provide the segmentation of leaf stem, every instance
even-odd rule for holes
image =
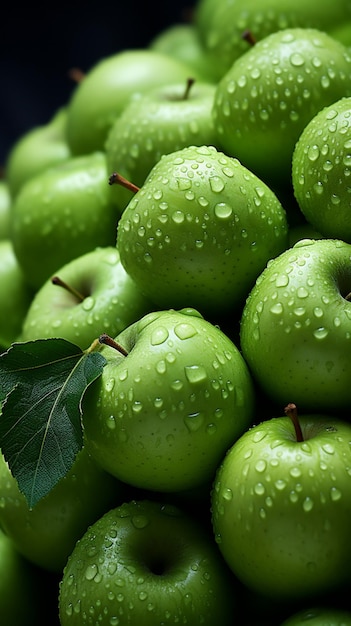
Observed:
[[[296,437],[296,441],[299,442],[303,442],[304,440],[300,423],[298,417],[297,408],[295,404],[293,403],[289,403],[285,408],[284,410],[287,417],[289,417],[292,421],[294,426]]]
[[[117,342],[108,335],[104,333],[100,335],[99,339],[99,343],[109,346],[114,349],[121,353],[124,356],[128,356],[128,353],[122,345]]]

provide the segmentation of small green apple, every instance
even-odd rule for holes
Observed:
[[[11,240],[5,239],[0,241],[0,288],[1,292],[0,323],[0,347],[7,348],[16,340],[21,330],[22,324],[32,300],[34,292],[30,287],[27,282],[21,267],[15,254]]]
[[[164,624],[182,624],[210,626],[217,622],[223,626],[232,625],[237,600],[234,586],[214,542],[200,523],[196,522],[179,508],[168,504],[160,504],[151,500],[133,500],[111,510],[95,523],[77,543],[67,562],[60,585],[59,598],[59,613],[61,626],[71,626],[127,624],[131,626],[153,626]]]
[[[28,283],[37,289],[58,270],[65,264],[77,257],[88,252],[99,246],[115,245],[117,223],[119,215],[114,205],[108,180],[105,152],[97,152],[81,157],[72,157],[59,165],[49,168],[27,181],[16,197],[12,207],[12,240],[16,256]]]
[[[351,243],[351,220],[350,209],[351,187],[350,181],[351,173],[351,97],[345,97],[324,108],[316,114],[304,129],[298,140],[294,150],[292,164],[292,180],[295,197],[306,220],[326,237],[333,238],[339,238]]]
[[[31,129],[21,136],[18,140],[12,147],[8,155],[5,165],[6,176],[12,198],[15,198],[20,189],[26,181],[47,168],[67,160],[70,156],[70,152],[65,135],[66,119],[67,115],[66,108],[60,108],[47,123]]]
[[[255,280],[268,261],[286,248],[288,227],[284,209],[272,190],[239,162],[211,146],[190,146],[163,156],[151,171],[144,184],[127,205],[118,223],[117,244],[124,267],[140,288],[159,308],[193,306],[206,316],[217,315],[240,308]]]
[[[199,0],[196,5],[194,25],[198,33],[201,44],[216,71],[215,75],[218,79],[222,78],[236,60],[249,49],[249,44],[242,35],[249,30],[257,42],[272,33],[288,28],[303,27],[311,27],[326,31],[331,31],[337,35],[340,26],[350,22],[351,14],[351,8],[348,0],[312,0],[308,2],[302,0],[244,0]]]
[[[197,27],[191,22],[174,23],[160,31],[152,40],[149,45],[151,49],[168,55],[185,63],[194,69],[200,80],[214,83],[216,80],[215,68],[211,66],[216,64],[208,58],[206,51],[200,39]]]
[[[351,510],[351,474],[350,470],[351,424],[335,417],[315,414],[301,416],[295,423],[287,416],[268,419],[247,430],[231,447],[218,469],[212,494],[213,529],[220,550],[233,572],[245,586],[279,602],[314,598],[326,593],[332,593],[350,584],[351,539],[349,529]],[[296,410],[293,404],[287,410]]]
[[[213,84],[188,80],[181,83],[171,84],[155,88],[144,94],[131,100],[122,113],[116,120],[109,131],[105,146],[108,170],[111,174],[116,171],[137,186],[142,186],[150,172],[163,155],[191,145],[216,144],[216,134],[212,118],[212,111],[215,89]],[[120,185],[114,185],[117,203],[123,210],[132,197],[132,193]]]
[[[194,69],[190,66],[165,54],[149,49],[126,49],[98,61],[85,75],[83,79],[77,85],[67,106],[67,142],[73,154],[78,155],[103,150],[106,138],[111,125],[120,114],[131,97],[137,93],[144,93],[154,87],[160,86],[168,83],[183,82],[190,76],[194,76]]]
[[[113,336],[151,310],[151,304],[140,292],[133,281],[125,271],[120,261],[119,254],[115,246],[94,249],[94,250],[74,259],[60,269],[55,277],[47,280],[35,294],[24,319],[20,336],[21,341],[25,341],[58,336],[74,343],[84,350],[103,332]]]
[[[198,487],[211,481],[217,466],[228,447],[251,423],[254,403],[254,392],[251,379],[245,362],[236,346],[220,329],[201,317],[197,311],[188,309],[180,311],[168,310],[149,313],[120,333],[113,344],[123,348],[123,352],[104,345],[102,352],[107,361],[101,376],[89,386],[82,401],[82,419],[87,449],[95,460],[106,470],[124,482],[136,487],[157,491],[174,492]]]
[[[306,626],[307,623],[310,626],[351,626],[351,611],[335,608],[330,608],[322,606],[317,607],[313,607],[309,609],[304,609],[293,614],[288,618],[282,622],[280,626]]]
[[[278,404],[286,404],[292,397],[301,409],[341,411],[349,409],[351,400],[349,347],[351,343],[351,245],[340,240],[321,239],[311,240],[305,239],[298,242],[269,263],[257,280],[243,309],[240,332],[240,343],[243,355],[255,380],[266,395]]]
[[[236,157],[247,167],[272,186],[291,179],[291,162],[295,144],[306,125],[321,109],[342,97],[351,95],[351,55],[349,49],[326,33],[311,28],[291,28],[278,31],[266,36],[236,60],[217,85],[213,111],[214,119],[222,149],[228,154]]]
[[[121,483],[105,472],[95,463],[83,448],[78,454],[72,467],[64,478],[60,480],[48,495],[42,498],[31,510],[24,495],[21,491],[6,462],[4,456],[0,453],[0,526],[13,543],[16,548],[28,561],[45,570],[57,573],[61,572],[76,542],[91,524],[110,508],[119,504],[125,496],[125,488]]]

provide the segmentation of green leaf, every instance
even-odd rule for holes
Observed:
[[[63,339],[55,338],[13,344],[6,352],[0,355],[0,398],[3,402],[0,420],[0,448],[20,489],[24,494],[31,508],[53,488],[61,478],[65,476],[73,464],[77,453],[83,447],[83,436],[81,418],[81,400],[88,385],[101,375],[106,359],[98,352],[83,351],[77,346]]]

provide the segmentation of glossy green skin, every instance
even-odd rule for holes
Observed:
[[[150,313],[121,333],[116,340],[129,352],[126,358],[110,347],[105,347],[102,352],[108,361],[101,376],[90,385],[83,399],[82,416],[87,448],[100,466],[123,481],[134,486],[159,491],[174,492],[204,485],[213,478],[216,468],[229,446],[252,422],[254,395],[251,379],[246,365],[239,351],[224,333],[201,317],[194,310],[180,311],[169,310]]]
[[[242,314],[240,337],[241,349],[255,379],[264,392],[279,406],[284,406],[292,400],[302,409],[336,411],[350,408],[351,390],[350,384],[351,368],[349,356],[351,341],[351,302],[345,299],[351,288],[351,245],[339,240],[320,239],[316,240],[302,240],[273,260],[260,276],[248,298]]]
[[[351,489],[350,460],[351,423],[326,416],[314,414],[299,417],[305,441],[297,442],[292,421],[287,417],[269,419],[244,433],[229,451],[218,470],[212,494],[213,528],[220,550],[235,575],[248,587],[279,602],[314,598],[316,594],[331,593],[350,581],[351,542],[349,528],[351,509]]]
[[[184,97],[187,82],[183,82],[159,87],[131,101],[125,108],[122,114],[117,118],[109,132],[105,146],[108,170],[112,172],[117,172],[139,187],[143,185],[151,170],[163,155],[193,145],[215,145],[217,138],[211,114],[215,90],[214,84],[195,82],[187,98]],[[120,185],[113,185],[118,205],[123,210],[134,194]]]
[[[58,110],[50,121],[46,124],[31,129],[21,136],[11,149],[6,162],[6,176],[12,198],[15,198],[20,189],[26,181],[30,179],[47,168],[63,162],[70,158],[70,151],[65,137],[66,113],[66,109],[64,108]]]
[[[64,282],[85,297],[82,301],[64,288],[53,284],[50,278],[36,293],[24,319],[20,337],[22,341],[51,337],[62,337],[76,344],[82,349],[87,349],[94,340],[104,333],[114,336],[152,309],[151,304],[140,292],[133,281],[126,273],[121,263],[115,246],[102,248],[98,248],[75,259],[60,269],[57,274]]]
[[[0,180],[0,241],[4,239],[10,239],[10,225],[11,205],[12,201],[7,180]]]
[[[156,51],[147,49],[130,49],[120,51],[101,60],[95,64],[76,87],[67,108],[67,142],[73,154],[86,154],[98,150],[103,150],[108,131],[116,118],[120,115],[131,96],[137,93],[144,93],[154,87],[176,82],[185,82],[189,76],[194,75],[194,69],[187,64]]]
[[[212,65],[216,65],[214,61],[208,58],[206,51],[201,42],[197,28],[193,22],[182,22],[173,24],[164,29],[152,40],[149,47],[153,50],[166,54],[181,61],[186,63],[195,70],[200,80],[212,82],[216,82],[217,73]]]
[[[195,26],[198,32],[200,41],[213,65],[218,79],[222,78],[236,60],[250,48],[250,43],[241,37],[245,31],[251,31],[256,41],[260,41],[268,35],[282,29],[298,27],[313,27],[327,32],[331,31],[338,37],[338,27],[350,21],[351,15],[351,6],[349,0],[314,0],[307,2],[303,0],[245,0],[221,0],[201,0],[197,4],[195,12]],[[349,38],[340,33],[340,38],[348,42]]]
[[[159,308],[193,306],[206,316],[213,314],[217,316],[240,308],[255,280],[269,259],[283,251],[287,244],[287,223],[285,211],[275,195],[266,185],[234,159],[210,146],[190,146],[162,157],[152,170],[147,180],[125,209],[118,224],[117,244],[124,267],[143,291]]]
[[[22,324],[32,300],[33,296],[33,291],[28,285],[22,270],[15,255],[11,240],[5,239],[0,241],[0,283],[2,296],[1,296],[0,319],[0,347],[7,348],[16,340],[21,330]]]
[[[210,626],[217,622],[223,626],[232,624],[236,600],[235,591],[229,583],[229,575],[211,537],[203,531],[203,527],[176,507],[157,503],[150,500],[128,502],[110,511],[93,525],[77,544],[67,563],[60,586],[59,611],[61,626],[85,626],[92,624],[107,626],[117,622],[134,626],[154,626],[161,624],[200,624]]]
[[[119,215],[113,203],[108,178],[105,153],[97,152],[83,157],[73,157],[63,163],[38,174],[24,185],[15,199],[12,209],[12,238],[16,255],[29,284],[37,289],[64,265],[75,258],[92,250],[98,246],[115,245],[117,223]]]
[[[13,542],[19,552],[32,563],[50,572],[61,572],[76,542],[93,522],[113,506],[119,505],[124,497],[124,487],[116,480],[101,470],[83,449],[78,455],[72,467],[67,474],[33,509],[29,508],[26,500],[2,455],[0,455],[0,527]]]
[[[339,238],[351,243],[350,187],[349,183],[351,172],[351,97],[341,99],[319,112],[304,129],[295,147],[292,164],[292,178],[294,193],[301,211],[309,223],[326,237]]]
[[[310,626],[351,626],[351,612],[344,610],[333,608],[330,609],[321,607],[322,608],[317,607],[300,611],[284,621],[280,626],[306,626],[307,623]]]
[[[213,111],[214,121],[223,150],[228,154],[236,157],[247,167],[270,184],[289,182],[291,175],[291,162],[295,144],[306,125],[321,109],[342,97],[351,95],[351,56],[347,48],[327,34],[314,29],[297,29],[282,30],[271,34],[258,42],[235,62],[217,85]]]

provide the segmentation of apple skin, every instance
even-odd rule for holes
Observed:
[[[238,58],[217,85],[213,111],[214,120],[218,133],[218,138],[224,152],[237,158],[249,169],[272,186],[290,181],[292,156],[296,142],[307,123],[324,107],[344,96],[351,96],[351,56],[348,48],[324,32],[307,28],[292,28],[274,32],[256,43],[253,47]]]
[[[45,124],[32,128],[22,135],[19,139],[12,147],[8,155],[5,166],[6,178],[12,199],[14,199],[25,182],[46,169],[67,160],[71,155],[66,139],[65,133],[67,113],[66,108],[64,107],[57,110],[49,121]]]
[[[77,257],[92,250],[98,246],[115,245],[117,224],[119,215],[114,205],[108,178],[105,152],[95,152],[83,157],[72,157],[59,165],[49,168],[27,181],[16,197],[12,207],[12,239],[15,253],[28,283],[36,290],[62,266]]]
[[[200,624],[210,626],[217,622],[223,626],[232,625],[235,612],[235,586],[229,582],[230,577],[211,537],[202,526],[177,507],[148,500],[133,500],[111,510],[95,523],[77,543],[67,562],[60,585],[59,602],[60,626],[84,626],[91,623],[107,626],[122,623],[132,626],[154,626],[158,624]]]
[[[53,284],[49,278],[34,295],[23,322],[19,340],[25,341],[58,336],[74,343],[84,350],[103,332],[114,336],[152,309],[151,303],[144,297],[124,269],[115,246],[95,249],[73,260],[57,271],[58,277],[85,297],[81,302],[76,296],[64,288]]]
[[[11,473],[3,455],[0,453],[0,527],[11,540],[20,554],[31,563],[49,572],[60,573],[73,549],[76,542],[91,524],[112,507],[121,503],[125,496],[125,487],[110,475],[100,469],[83,448],[78,454],[72,467],[64,478],[60,480],[47,496],[42,499],[31,510],[24,495],[20,490],[17,482]]]
[[[22,324],[33,298],[34,292],[27,283],[22,269],[14,252],[11,239],[4,239],[0,241],[0,283],[2,296],[1,296],[0,319],[0,346],[7,349],[17,338],[21,330]]]
[[[215,144],[217,137],[212,118],[212,109],[215,87],[209,83],[196,81],[191,87],[186,98],[185,95],[187,84],[184,80],[182,83],[171,84],[155,88],[140,96],[133,98],[113,124],[108,134],[105,147],[108,171],[112,173],[116,171],[137,186],[142,186],[150,172],[163,155],[192,145]],[[121,185],[113,185],[117,205],[123,210],[134,194]]]
[[[69,147],[73,155],[86,154],[96,151],[103,151],[108,132],[113,122],[120,114],[131,97],[138,93],[144,93],[154,87],[170,83],[186,81],[189,76],[198,77],[193,68],[189,65],[160,52],[149,49],[126,49],[102,59],[96,63],[86,74],[82,81],[78,83],[67,106],[67,119],[66,136]]]
[[[306,626],[306,622],[310,626],[351,626],[351,612],[349,611],[336,608],[327,608],[322,606],[317,608],[304,609],[295,613],[282,622],[280,626]]]
[[[240,327],[240,344],[243,355],[257,384],[276,405],[283,406],[292,399],[303,409],[341,412],[349,409],[351,400],[350,376],[351,368],[348,354],[351,341],[351,302],[346,299],[351,287],[351,245],[340,240],[321,239],[317,240],[306,239],[298,242],[269,263],[257,280],[247,299],[242,315]]]
[[[269,259],[286,249],[288,228],[285,210],[271,189],[234,159],[213,147],[207,146],[190,146],[163,156],[151,171],[144,184],[127,205],[118,223],[117,244],[124,267],[140,288],[159,308],[192,306],[207,317],[224,315],[240,309],[248,293]]]
[[[136,487],[157,491],[174,492],[199,487],[212,479],[218,464],[229,446],[251,423],[254,403],[254,392],[246,364],[236,346],[220,329],[201,317],[197,311],[188,309],[179,311],[171,310],[151,312],[123,331],[115,340],[129,353],[126,357],[106,345],[101,352],[108,360],[101,376],[89,386],[82,402],[82,419],[87,449],[101,467],[126,483]]]
[[[288,416],[268,419],[246,431],[229,450],[217,472],[212,493],[212,509],[213,529],[219,548],[232,571],[244,585],[279,602],[315,598],[350,584],[350,572],[351,542],[349,528],[351,509],[351,481],[350,464],[351,424],[338,418],[315,414],[302,415],[299,419],[304,438],[302,442],[297,441],[292,420]]]
[[[10,239],[10,225],[11,207],[12,201],[7,180],[2,179],[0,182],[0,241],[4,239]]]
[[[224,0],[220,2],[216,0],[200,0],[196,6],[194,17],[194,24],[199,36],[200,41],[206,53],[216,72],[215,76],[219,81],[239,57],[249,49],[250,45],[243,37],[244,31],[251,31],[256,43],[272,33],[286,28],[303,27],[317,28],[326,32],[330,31],[342,40],[349,41],[349,37],[339,32],[339,27],[350,21],[351,15],[350,3],[346,0],[311,0],[307,2],[300,0],[250,0],[249,4],[246,0]]]
[[[294,150],[292,164],[292,180],[294,192],[300,209],[306,220],[326,237],[331,238],[339,238],[351,244],[350,188],[349,181],[351,173],[351,98],[342,98],[318,112],[307,125],[300,136]]]

